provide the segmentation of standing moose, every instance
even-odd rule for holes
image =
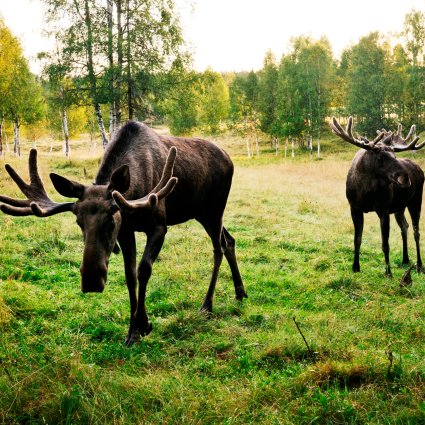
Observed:
[[[123,253],[126,281],[129,293],[131,317],[126,342],[127,347],[153,330],[145,308],[146,285],[151,275],[152,266],[162,247],[168,226],[195,219],[203,225],[213,244],[214,264],[211,280],[201,310],[212,312],[213,296],[219,269],[224,255],[230,265],[237,299],[241,301],[247,296],[239,271],[235,254],[235,240],[223,226],[223,215],[232,181],[233,165],[228,155],[214,144],[201,139],[172,137],[159,135],[145,125],[129,121],[118,132],[107,148],[93,185],[86,186],[53,173],[49,175],[55,188],[64,197],[77,198],[76,202],[56,203],[48,197],[38,173],[36,149],[31,150],[29,160],[30,184],[26,184],[10,166],[6,165],[7,171],[27,198],[23,201],[0,195],[1,211],[13,215],[34,215],[44,217],[67,211],[74,212],[84,237],[84,250],[81,268],[81,291],[86,292],[102,292],[106,284],[109,257],[112,251],[119,252],[117,242]],[[142,258],[136,270],[136,231],[146,232],[147,240]],[[136,295],[137,281],[139,285]]]
[[[351,208],[351,214],[355,229],[354,242],[354,260],[352,268],[355,273],[360,271],[359,255],[364,221],[364,213],[375,211],[380,219],[382,245],[386,266],[386,276],[392,277],[389,259],[389,250],[390,214],[394,214],[401,231],[403,244],[403,264],[408,264],[407,235],[408,225],[404,213],[407,206],[412,220],[417,256],[417,270],[422,272],[422,263],[419,242],[420,238],[419,227],[424,179],[424,173],[418,165],[408,159],[397,159],[393,153],[421,149],[425,143],[417,144],[419,137],[413,137],[415,130],[413,125],[405,140],[401,135],[401,125],[395,134],[384,130],[378,132],[377,137],[371,141],[364,137],[356,138],[352,134],[353,118],[349,117],[347,126],[344,130],[336,119],[332,118],[331,127],[332,131],[344,140],[360,148],[354,158],[346,179],[346,195]]]

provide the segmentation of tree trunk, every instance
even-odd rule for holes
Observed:
[[[101,109],[98,97],[96,77],[94,70],[93,55],[93,38],[91,17],[89,7],[89,0],[85,0],[85,21],[87,32],[87,60],[88,76],[90,87],[90,92],[100,132],[101,133],[102,143],[105,148],[108,143],[108,140],[106,136],[105,128],[103,122],[103,118],[101,114]]]
[[[108,33],[108,52],[109,74],[109,104],[110,108],[109,121],[109,135],[110,139],[115,130],[116,124],[115,98],[114,87],[114,76],[115,72],[114,68],[113,49],[113,0],[107,0],[107,11]]]
[[[127,95],[128,117],[131,121],[134,117],[133,94],[131,65],[132,61],[131,54],[131,41],[130,18],[130,1],[128,0],[126,2],[126,22],[127,38],[126,49],[127,71],[126,69],[127,77]]]
[[[0,158],[3,154],[3,134],[4,120],[4,116],[2,113],[0,124]]]
[[[115,101],[116,123],[117,128],[121,123],[122,116],[121,105],[122,80],[123,58],[123,38],[122,15],[122,0],[115,0],[116,7],[117,25],[117,63],[116,80]]]
[[[62,118],[63,132],[65,141],[65,145],[64,148],[66,157],[69,158],[70,151],[69,142],[69,133],[68,124],[67,113],[65,109],[62,112]]]
[[[20,124],[19,119],[16,119],[14,122],[14,155],[20,157]]]

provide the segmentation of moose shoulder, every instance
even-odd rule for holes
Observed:
[[[408,264],[407,235],[408,224],[405,217],[405,208],[409,210],[412,221],[417,254],[417,271],[423,270],[419,242],[419,221],[421,212],[422,196],[424,180],[424,173],[418,165],[408,159],[397,159],[394,153],[411,150],[417,150],[423,147],[425,143],[417,145],[419,137],[413,137],[415,130],[413,125],[405,140],[401,135],[401,125],[396,133],[388,132],[384,130],[378,132],[377,137],[371,141],[364,137],[354,137],[352,130],[354,120],[350,117],[345,130],[334,117],[330,127],[340,138],[360,148],[354,158],[346,179],[346,195],[350,205],[352,218],[355,232],[354,239],[354,252],[353,271],[357,273],[360,269],[359,255],[364,221],[364,213],[375,211],[380,220],[383,253],[385,258],[387,276],[392,276],[389,260],[389,250],[390,214],[394,214],[397,222],[401,229],[403,245],[403,264]]]
[[[103,292],[107,278],[108,262],[112,251],[118,251],[118,243],[123,253],[126,280],[130,301],[130,325],[126,341],[127,346],[133,343],[141,336],[148,335],[152,329],[145,307],[146,286],[152,271],[152,266],[162,247],[168,226],[195,219],[201,223],[212,241],[214,257],[213,271],[208,290],[202,305],[202,310],[212,312],[213,295],[223,254],[230,265],[237,299],[241,300],[247,296],[240,276],[235,253],[235,240],[223,226],[223,215],[231,185],[233,173],[233,163],[224,151],[208,141],[159,135],[145,125],[130,121],[121,128],[106,150],[93,185],[86,186],[53,173],[49,175],[55,188],[63,196],[79,199],[75,202],[56,203],[48,197],[38,173],[36,149],[31,151],[29,161],[30,184],[26,184],[8,164],[5,168],[27,198],[20,200],[0,195],[1,211],[13,215],[34,215],[44,217],[67,211],[74,212],[84,237],[84,251],[81,266],[81,288],[83,292]],[[137,268],[135,231],[145,232],[147,236],[146,246]]]

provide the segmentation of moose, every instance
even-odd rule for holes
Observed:
[[[419,226],[424,180],[424,174],[420,167],[409,159],[399,159],[395,157],[395,152],[412,151],[421,149],[425,143],[417,144],[419,137],[414,137],[416,126],[412,126],[407,136],[403,140],[400,124],[396,133],[383,130],[377,131],[377,136],[371,141],[364,137],[353,137],[353,118],[350,116],[345,130],[333,116],[331,123],[331,128],[333,132],[345,141],[360,148],[354,158],[346,179],[346,196],[350,205],[352,219],[354,226],[354,258],[352,269],[355,273],[360,271],[359,255],[364,223],[364,213],[375,211],[380,221],[382,245],[386,266],[386,277],[392,277],[389,259],[389,252],[390,214],[394,214],[401,231],[403,246],[403,264],[409,264],[409,259],[407,245],[407,231],[409,226],[405,217],[406,206],[411,216],[416,246],[417,258],[416,268],[418,272],[423,271],[419,244],[420,240]]]
[[[34,215],[38,217],[45,217],[68,211],[74,213],[83,234],[84,250],[80,271],[82,292],[103,292],[106,283],[109,258],[112,252],[118,253],[122,249],[126,281],[130,302],[130,327],[125,342],[128,347],[152,331],[152,325],[148,318],[145,302],[147,284],[152,272],[152,267],[161,250],[168,227],[194,219],[204,227],[212,242],[214,263],[211,280],[201,310],[208,313],[212,311],[214,292],[220,266],[224,255],[230,265],[237,301],[247,297],[238,266],[235,253],[235,240],[223,225],[223,216],[233,177],[233,164],[227,153],[211,142],[195,138],[182,138],[160,135],[142,123],[130,121],[120,128],[106,149],[93,184],[88,186],[76,182],[54,173],[49,174],[56,192],[68,198],[77,198],[75,202],[55,202],[49,198],[39,175],[37,164],[37,151],[32,149],[29,156],[30,184],[25,183],[10,165],[6,165],[6,170],[27,199],[22,200],[0,195],[0,208],[4,213],[17,216]],[[136,269],[136,231],[147,234],[146,244],[141,260]]]

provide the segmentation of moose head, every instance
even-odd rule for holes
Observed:
[[[128,165],[122,165],[112,173],[109,184],[87,186],[54,173],[49,174],[55,189],[62,195],[69,198],[77,198],[77,202],[69,202],[57,203],[50,199],[47,194],[38,172],[36,149],[31,149],[29,157],[29,164],[30,184],[25,183],[10,165],[6,164],[6,170],[27,198],[22,200],[0,195],[0,209],[5,213],[16,216],[34,215],[38,217],[45,217],[64,212],[69,211],[75,214],[77,223],[82,230],[84,242],[84,252],[80,270],[81,274],[81,291],[86,292],[103,292],[106,283],[109,259],[112,251],[118,251],[117,238],[121,227],[123,214],[128,214],[134,204],[140,210],[153,211],[161,200],[165,198],[170,194],[177,182],[177,178],[172,176],[174,163],[176,156],[176,148],[172,147],[169,151],[161,179],[155,188],[142,198],[135,200],[126,200],[125,195],[130,186],[130,173]]]

